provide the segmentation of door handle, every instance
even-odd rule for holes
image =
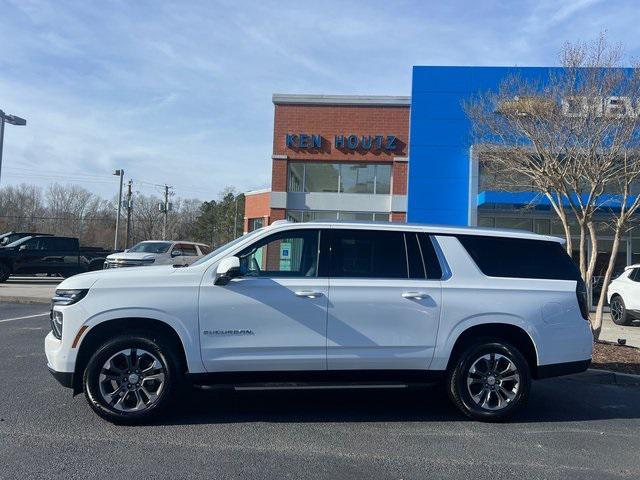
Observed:
[[[297,297],[311,298],[315,298],[320,297],[324,294],[320,291],[310,290],[299,290],[301,291],[296,291],[294,292]]]
[[[409,292],[404,292],[402,293],[402,297],[408,299],[412,299],[421,300],[428,297],[429,296],[426,292],[414,291],[407,291]]]

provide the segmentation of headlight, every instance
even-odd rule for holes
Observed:
[[[52,299],[52,305],[63,305],[65,306],[77,303],[79,301],[87,295],[89,289],[59,289],[55,291],[55,295]]]

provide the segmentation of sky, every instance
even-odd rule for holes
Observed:
[[[27,118],[27,127],[6,126],[1,186],[25,182],[44,186],[53,182],[78,184],[109,199],[117,193],[118,179],[112,174],[115,169],[125,169],[125,180],[134,179],[134,189],[146,194],[161,192],[157,185],[170,184],[176,196],[211,200],[228,185],[242,191],[270,187],[273,134],[272,93],[410,95],[412,65],[474,65],[535,66],[558,65],[558,53],[565,42],[593,40],[604,30],[611,43],[621,42],[632,60],[640,55],[640,9],[637,1],[560,0],[516,1],[391,1],[181,0],[76,1],[0,0],[0,110]]]

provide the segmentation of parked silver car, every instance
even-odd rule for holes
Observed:
[[[171,265],[184,266],[189,265],[199,258],[209,253],[211,248],[204,244],[185,241],[161,241],[152,240],[140,242],[132,248],[119,253],[115,253],[108,256],[104,264],[104,269],[113,268],[138,266],[161,265]]]

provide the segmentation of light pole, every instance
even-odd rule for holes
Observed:
[[[123,179],[124,173],[124,169],[119,169],[114,171],[113,175],[120,177],[119,188],[118,205],[116,221],[115,233],[114,246],[114,250],[118,249],[119,225],[120,221],[122,202]]]
[[[237,238],[237,226],[238,206],[238,197],[236,194],[235,201],[235,207],[234,220],[234,224],[233,239]]]
[[[4,130],[5,122],[13,125],[20,126],[26,126],[26,120],[20,117],[13,115],[6,114],[0,109],[0,182],[1,180],[2,156],[3,152],[3,148]]]

